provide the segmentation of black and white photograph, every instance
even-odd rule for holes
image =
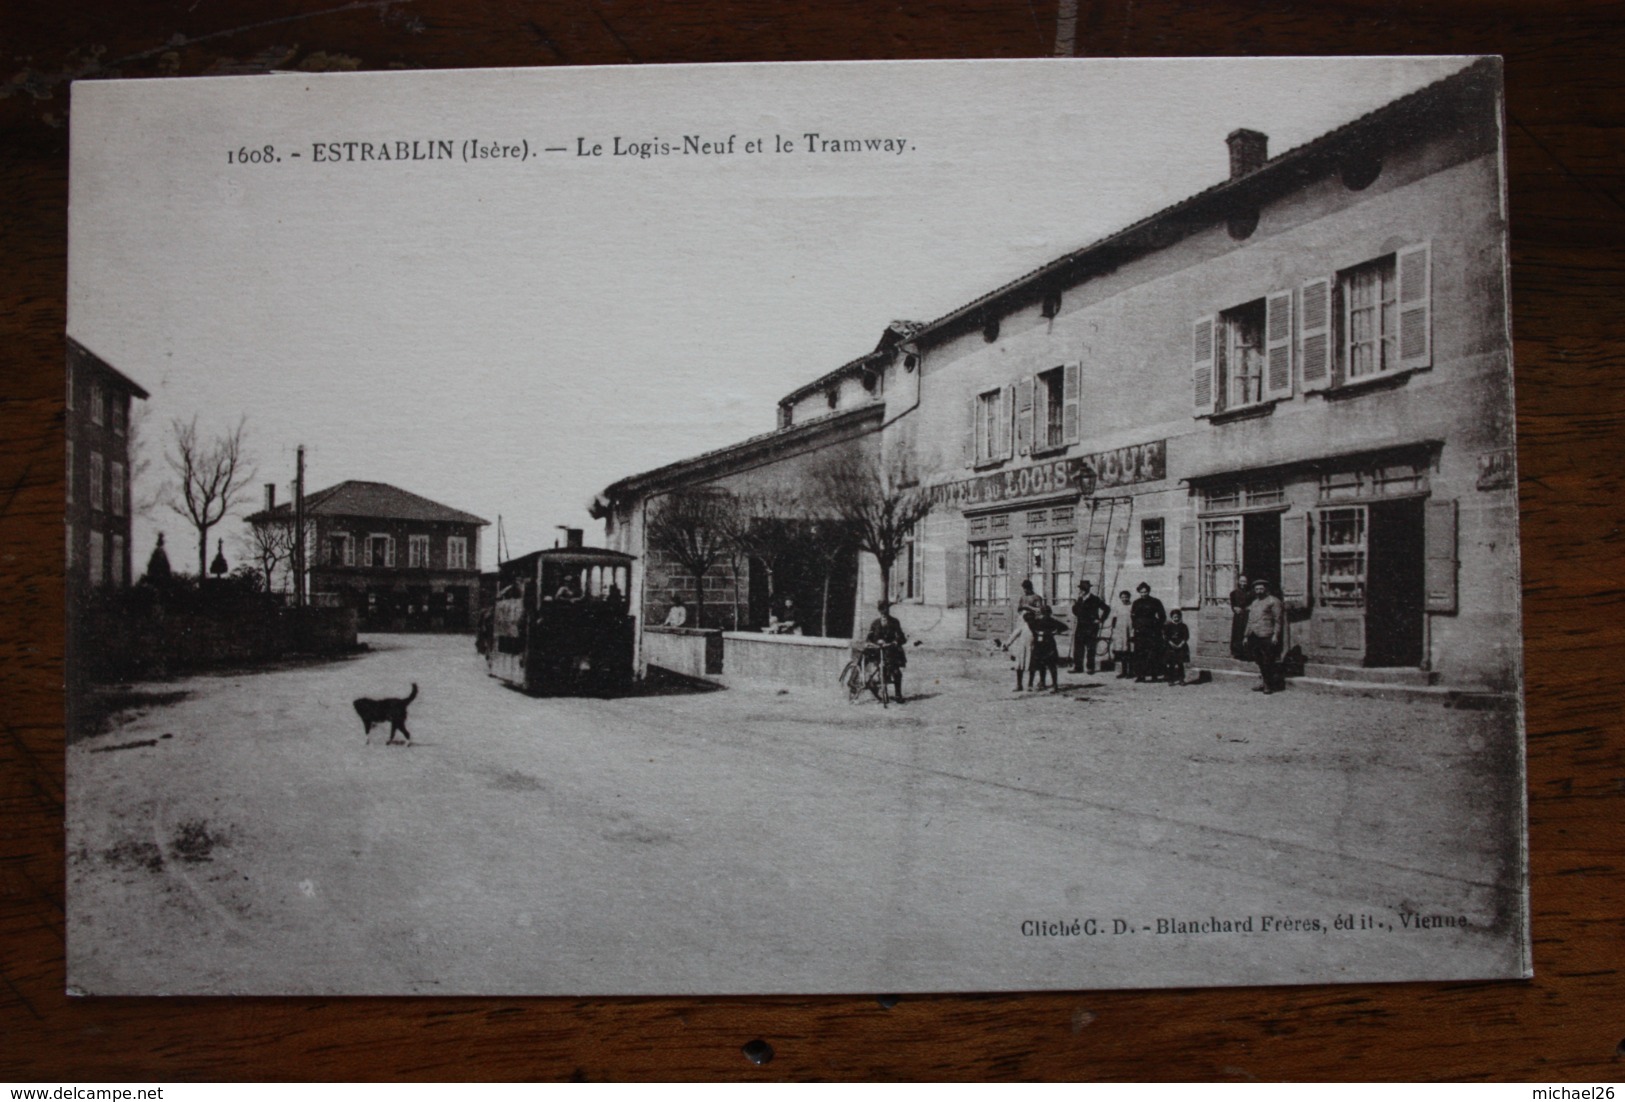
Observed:
[[[1489,56],[805,63],[311,74],[78,83],[72,95],[67,342],[67,985],[84,995],[639,995],[1018,991],[1524,978],[1530,975],[1518,516],[1501,62]]]

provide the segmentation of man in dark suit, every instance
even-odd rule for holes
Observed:
[[[1072,655],[1072,673],[1086,672],[1092,674],[1096,672],[1096,648],[1101,624],[1110,614],[1110,609],[1100,597],[1092,592],[1092,584],[1088,579],[1079,582],[1079,594],[1072,604],[1074,635]]]

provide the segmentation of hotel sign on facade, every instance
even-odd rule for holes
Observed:
[[[927,488],[934,504],[964,510],[1070,494],[1094,494],[1097,490],[1160,480],[1166,477],[1166,440],[1158,440],[1082,456],[1059,458],[958,481],[940,484]]]

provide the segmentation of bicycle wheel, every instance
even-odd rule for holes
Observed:
[[[848,695],[849,702],[855,703],[863,693],[865,686],[865,681],[860,663],[854,658],[845,667],[841,673],[839,680]]]

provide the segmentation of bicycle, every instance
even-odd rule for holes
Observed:
[[[885,648],[875,643],[866,643],[845,666],[839,676],[839,683],[846,689],[849,702],[856,703],[866,691],[879,700],[884,708],[889,706],[890,696],[889,673]]]

